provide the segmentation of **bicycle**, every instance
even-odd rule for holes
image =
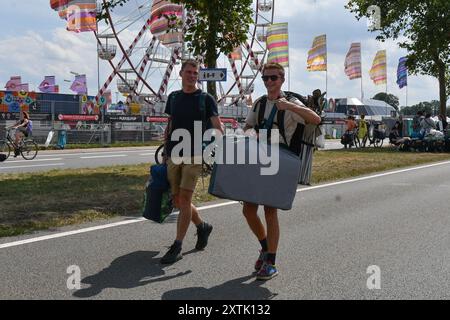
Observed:
[[[11,135],[12,128],[9,128],[5,131],[7,132],[6,136],[6,140],[0,140],[0,153],[6,156],[5,160],[9,158],[11,151],[14,151],[16,157],[19,153],[26,160],[33,160],[37,156],[38,150],[38,145],[34,140],[21,138],[18,146]]]

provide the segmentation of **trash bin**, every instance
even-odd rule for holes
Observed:
[[[58,142],[57,146],[61,149],[64,149],[67,142],[67,131],[65,130],[59,130],[58,133]]]

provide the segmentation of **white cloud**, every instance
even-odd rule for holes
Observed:
[[[365,20],[357,21],[351,13],[344,9],[345,0],[275,0],[275,22],[289,22],[290,38],[290,63],[289,74],[291,90],[306,94],[317,88],[325,89],[325,72],[307,72],[306,67],[307,54],[315,36],[327,33],[329,55],[328,90],[331,97],[360,96],[360,80],[347,80],[343,67],[346,54],[352,42],[362,42],[364,85],[365,97],[371,97],[377,93],[385,90],[384,86],[376,86],[371,82],[368,73],[377,50],[386,49],[388,56],[388,91],[398,96],[404,105],[405,89],[399,90],[395,82],[398,59],[406,53],[392,41],[381,43],[374,40],[376,34],[368,33]],[[22,75],[23,81],[31,84],[35,90],[45,75],[56,75],[62,92],[69,92],[70,83],[64,83],[63,79],[72,79],[71,71],[87,74],[90,95],[97,93],[97,66],[96,41],[93,35],[89,33],[76,34],[68,32],[64,29],[64,22],[49,8],[47,0],[35,0],[33,8],[37,13],[35,22],[28,11],[23,14],[23,9],[26,5],[11,0],[7,0],[6,11],[9,15],[24,15],[29,25],[41,24],[38,28],[34,27],[24,32],[16,33],[14,26],[9,25],[1,26],[4,31],[0,37],[0,46],[6,54],[0,55],[0,87],[4,86],[10,75]],[[438,87],[436,78],[409,76],[409,104],[438,99]],[[145,21],[141,21],[119,34],[126,50],[131,43]],[[155,90],[159,89],[164,68],[155,68],[150,81]],[[100,61],[100,84],[102,85],[112,70],[107,62]],[[257,95],[264,92],[264,85],[258,78],[255,83]],[[144,55],[143,50],[137,50],[132,60],[137,64]],[[113,60],[115,64],[122,57],[118,48],[118,56]],[[115,81],[111,90],[115,92]],[[43,23],[47,20],[53,23]],[[148,34],[145,41],[149,41]]]

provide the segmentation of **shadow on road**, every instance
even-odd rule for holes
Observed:
[[[260,286],[265,282],[255,280],[247,284],[245,282],[251,279],[255,279],[255,275],[251,275],[232,280],[220,285],[208,289],[200,287],[195,287],[180,289],[169,291],[163,294],[162,300],[228,300],[268,300],[274,298],[277,294],[272,293],[269,289]]]
[[[175,275],[160,277],[165,275],[164,269],[166,266],[160,264],[160,258],[155,258],[160,252],[144,251],[137,251],[118,258],[113,261],[110,266],[104,269],[97,274],[82,279],[81,283],[92,285],[88,288],[79,290],[73,293],[73,296],[79,298],[87,298],[95,296],[101,293],[104,289],[108,288],[129,289],[147,285],[151,283],[165,281],[182,276],[187,275],[193,271],[189,271],[181,272]]]

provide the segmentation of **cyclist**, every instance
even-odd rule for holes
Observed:
[[[29,132],[28,127],[29,126],[31,125],[29,115],[26,111],[22,111],[22,119],[17,122],[12,128],[12,129],[16,129],[15,136],[15,153],[14,157],[15,157],[19,154],[18,149],[21,140],[24,136],[27,137]]]

